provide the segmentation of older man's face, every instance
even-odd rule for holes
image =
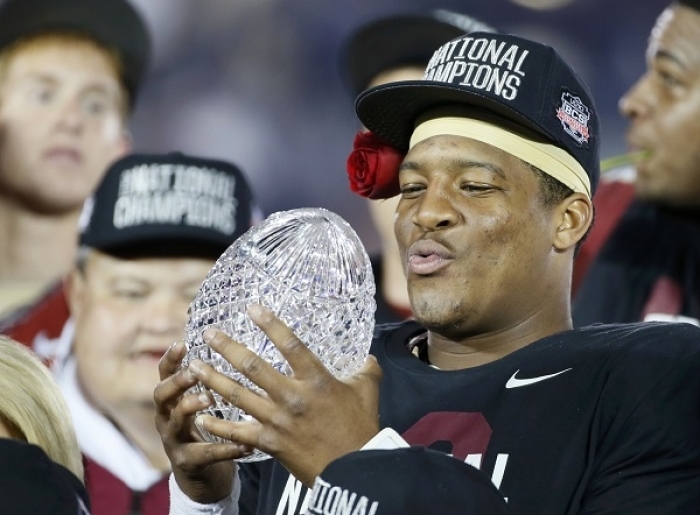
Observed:
[[[97,408],[110,415],[120,410],[131,409],[138,405],[150,407],[153,403],[153,390],[159,379],[157,366],[160,358],[171,344],[182,339],[188,316],[188,307],[196,295],[198,288],[214,262],[208,259],[176,258],[121,259],[91,250],[83,273],[76,271],[72,274],[71,308],[75,323],[74,352],[77,362],[79,380],[87,396]]]

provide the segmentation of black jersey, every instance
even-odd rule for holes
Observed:
[[[494,362],[482,366],[455,371],[440,371],[413,356],[406,343],[424,330],[414,321],[380,328],[371,348],[384,372],[380,395],[380,424],[397,430],[410,444],[433,447],[477,467],[492,480],[516,515],[611,514],[700,514],[700,329],[688,324],[647,323],[628,325],[599,325],[559,333],[533,343]],[[291,515],[303,513],[306,490],[272,459],[262,463],[242,466],[243,488],[241,514]]]

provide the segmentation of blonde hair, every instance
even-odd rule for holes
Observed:
[[[46,366],[26,347],[8,337],[0,336],[0,417],[7,421],[26,442],[40,446],[52,460],[64,466],[82,480],[84,475],[83,463],[69,409],[55,380]]]
[[[120,54],[116,49],[102,45],[87,35],[78,32],[62,31],[45,31],[18,39],[0,51],[0,82],[4,81],[11,61],[16,55],[29,48],[35,48],[48,47],[56,45],[73,46],[87,45],[101,52],[110,64],[118,80],[120,89],[119,108],[124,121],[128,116],[131,103],[129,93],[124,82],[124,64]]]

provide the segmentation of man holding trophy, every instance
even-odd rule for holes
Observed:
[[[599,121],[588,87],[551,47],[510,35],[471,33],[437,48],[422,80],[386,84],[364,91],[355,103],[360,121],[384,143],[371,149],[355,148],[347,165],[352,181],[384,181],[388,197],[400,193],[394,231],[403,257],[415,320],[377,328],[368,360],[358,373],[341,379],[334,377],[288,326],[262,305],[251,306],[246,315],[265,332],[287,361],[292,372],[287,376],[219,330],[205,329],[203,340],[261,390],[253,392],[198,359],[181,368],[185,345],[174,345],[160,362],[161,382],[155,390],[156,423],[174,470],[170,480],[172,513],[387,513],[417,487],[377,474],[372,497],[358,490],[326,488],[335,461],[362,448],[418,446],[444,452],[440,459],[465,461],[494,486],[475,513],[555,514],[572,513],[692,513],[700,502],[700,329],[686,324],[600,325],[572,330],[570,298],[573,255],[593,222],[592,201],[599,177]],[[199,413],[213,403],[210,394],[184,395],[199,382],[253,417],[249,420],[232,422]],[[432,492],[441,478],[430,468],[413,470]],[[257,463],[238,463],[257,448],[275,458]],[[384,151],[404,154],[403,161],[373,159]],[[206,443],[201,431],[220,437],[228,443]],[[467,495],[477,482],[464,478],[464,491]],[[307,487],[316,486],[307,496],[291,476]],[[392,495],[377,494],[377,481]],[[463,513],[457,506],[439,513]]]

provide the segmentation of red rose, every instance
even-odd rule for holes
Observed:
[[[398,174],[400,165],[406,155],[395,147],[384,141],[370,131],[360,131],[355,137],[353,149],[347,160],[347,170],[350,182],[350,187],[352,191],[362,196],[372,199],[384,199],[393,197],[400,193]]]

